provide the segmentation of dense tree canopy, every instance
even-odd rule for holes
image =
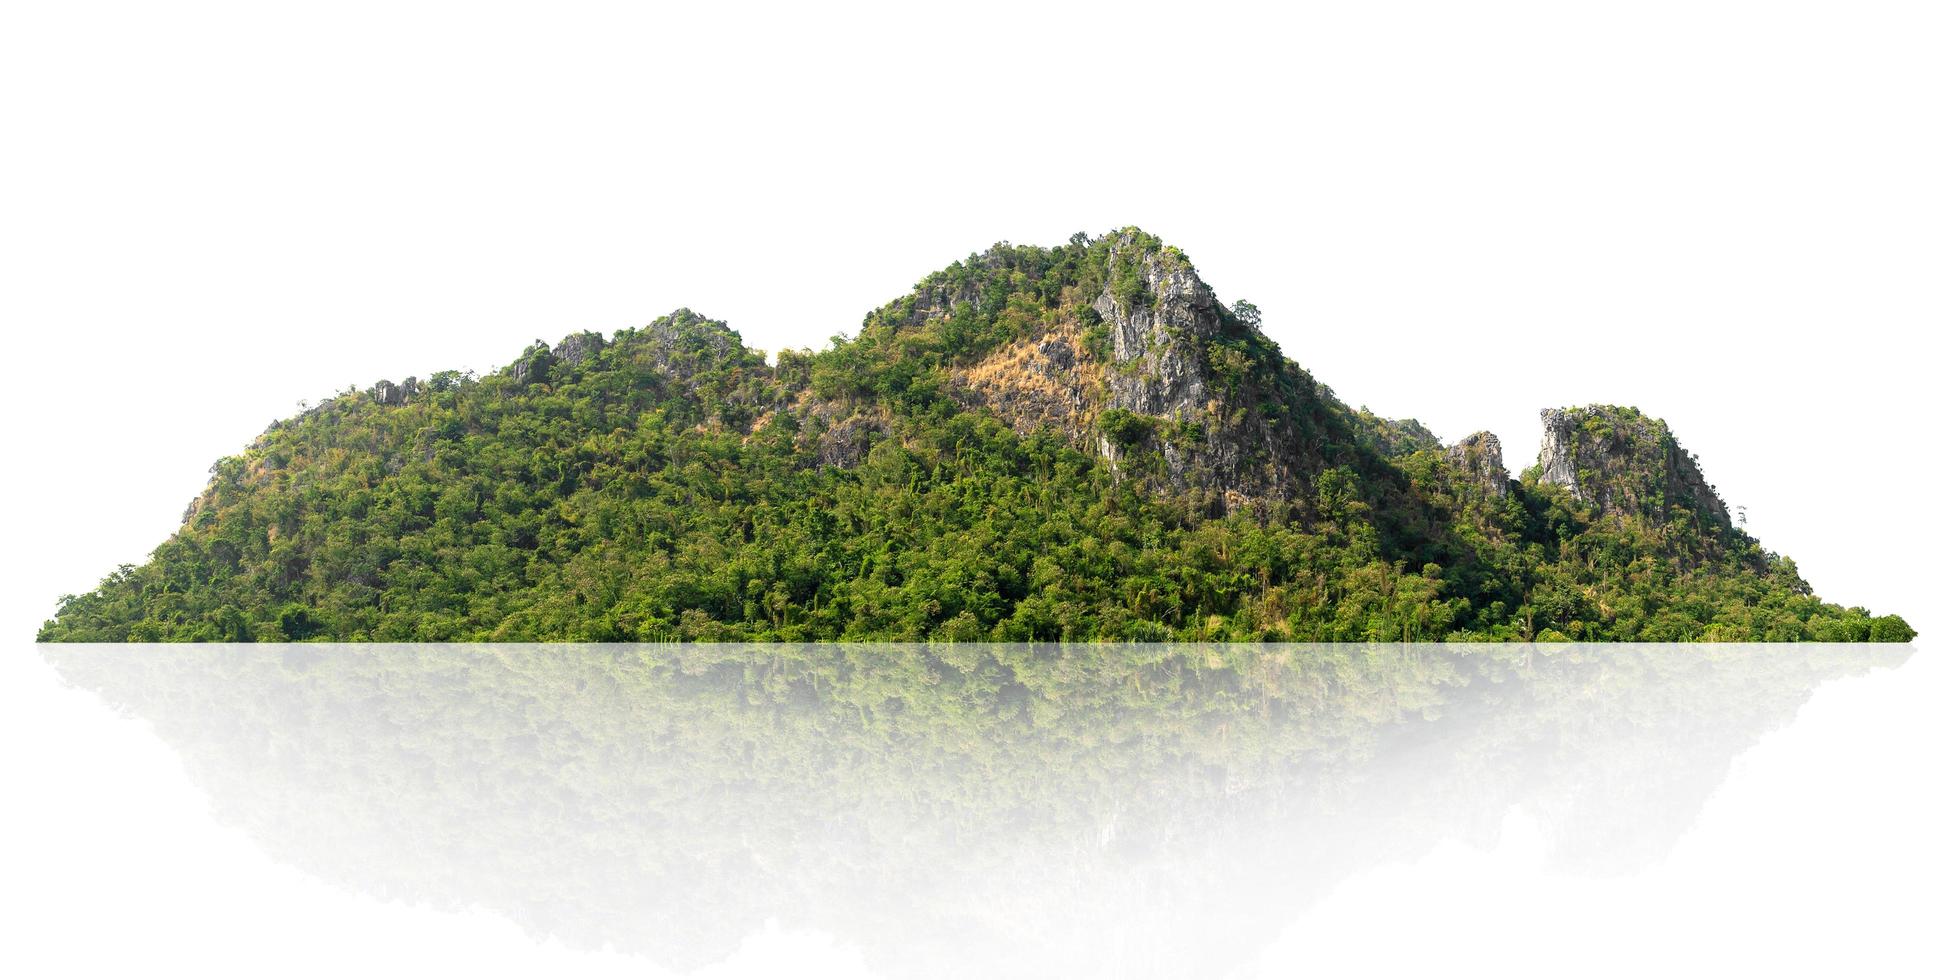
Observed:
[[[1087,433],[1021,426],[959,396],[965,366],[1004,345],[1060,325],[1080,331],[1085,353],[1108,343],[1089,297],[1151,302],[1120,254],[1082,236],[1056,249],[1001,246],[936,274],[824,351],[782,351],[773,365],[721,324],[682,309],[642,329],[533,346],[507,369],[482,378],[456,373],[341,395],[269,429],[242,454],[219,461],[181,528],[142,565],[120,568],[90,594],[66,597],[41,640],[1442,640],[1908,640],[1904,621],[1818,601],[1789,560],[1766,552],[1738,528],[1603,512],[1530,475],[1490,494],[1463,477],[1425,428],[1345,408],[1261,337],[1249,304],[1224,313],[1236,330],[1205,353],[1212,379],[1250,392],[1266,424],[1301,428],[1308,447],[1300,493],[1232,500],[1165,479],[1163,457],[1203,437],[1199,423],[1104,410]]]

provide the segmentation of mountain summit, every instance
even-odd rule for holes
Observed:
[[[452,372],[349,391],[268,429],[240,455],[221,460],[178,531],[143,565],[122,567],[87,595],[65,597],[41,640],[884,640],[1910,639],[1903,620],[1819,602],[1790,563],[1743,533],[1666,425],[1625,407],[1598,406],[1543,413],[1545,448],[1538,466],[1513,479],[1491,432],[1446,446],[1422,425],[1349,408],[1268,340],[1253,305],[1221,302],[1182,252],[1131,228],[1050,248],[998,245],[927,277],[826,350],[782,350],[772,363],[722,323],[685,309],[611,337],[585,332],[531,346],[506,368],[484,377]]]

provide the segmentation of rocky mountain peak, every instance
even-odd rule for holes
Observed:
[[[601,333],[592,331],[583,331],[568,336],[555,346],[551,355],[559,362],[571,365],[579,365],[606,346],[606,339]]]
[[[999,244],[923,278],[910,293],[868,314],[856,344],[861,357],[898,366],[937,357],[945,374],[943,391],[965,408],[989,410],[1023,434],[1048,429],[1103,457],[1114,471],[1231,501],[1239,497],[1288,498],[1304,492],[1314,471],[1329,397],[1263,335],[1254,306],[1225,307],[1183,252],[1132,226],[1097,238],[1079,234],[1054,249]]]
[[[1490,498],[1505,496],[1508,488],[1508,474],[1504,467],[1501,443],[1492,432],[1481,431],[1466,437],[1445,451],[1445,457],[1464,485]]]
[[[1566,409],[1549,409],[1542,412],[1544,435],[1539,462],[1541,483],[1563,486],[1571,496],[1605,514],[1631,514],[1659,522],[1671,521],[1681,509],[1719,530],[1732,527],[1728,509],[1705,478],[1695,458],[1681,446],[1665,422],[1645,416],[1634,408],[1598,405]]]
[[[1114,362],[1121,368],[1110,377],[1111,407],[1158,417],[1203,412],[1213,397],[1205,345],[1223,333],[1222,311],[1213,293],[1179,252],[1144,247],[1139,232],[1126,232],[1109,249],[1110,280],[1089,306],[1108,328]]]
[[[1120,425],[1121,435],[1104,429],[1100,443],[1103,453],[1117,464],[1130,452],[1156,451],[1171,485],[1213,490],[1225,497],[1292,497],[1302,492],[1317,466],[1315,441],[1309,438],[1323,401],[1318,388],[1263,335],[1253,307],[1225,308],[1182,253],[1135,229],[1128,229],[1108,238],[1104,283],[1087,307],[1107,333],[1109,355],[1104,406],[1111,420],[1138,420],[1144,439],[1125,438],[1130,426]]]
[[[377,404],[385,406],[401,406],[420,393],[420,383],[416,377],[410,377],[400,384],[394,384],[388,380],[380,380],[369,392],[371,399]]]
[[[618,343],[626,341],[643,351],[654,365],[679,380],[687,380],[699,369],[751,356],[739,334],[722,321],[709,318],[686,308],[681,308],[655,320],[640,330],[628,332],[617,338]]]

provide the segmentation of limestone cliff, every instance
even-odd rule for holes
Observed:
[[[1611,406],[1543,410],[1544,437],[1539,462],[1540,482],[1564,487],[1571,496],[1605,514],[1637,516],[1664,523],[1684,512],[1716,531],[1732,527],[1728,509],[1703,475],[1694,457],[1682,447],[1664,421],[1646,417],[1634,408]]]
[[[1461,485],[1489,499],[1501,497],[1507,493],[1509,478],[1504,466],[1501,443],[1493,433],[1482,431],[1467,437],[1445,451],[1445,459],[1453,469],[1457,480]]]
[[[972,348],[952,359],[945,372],[949,394],[963,409],[988,410],[1022,434],[1049,430],[1104,458],[1117,473],[1160,480],[1175,490],[1209,494],[1217,508],[1244,498],[1290,498],[1303,495],[1322,464],[1324,446],[1363,444],[1355,418],[1265,337],[1249,304],[1225,307],[1182,253],[1133,227],[1096,240],[1078,236],[1062,249],[1038,252],[999,245],[920,282],[911,293],[870,315],[859,343],[885,346],[937,334]]]
[[[1109,247],[1109,268],[1117,272],[1089,305],[1107,331],[1113,361],[1108,368],[1105,407],[1156,420],[1150,439],[1122,445],[1104,433],[1099,447],[1113,462],[1132,451],[1153,450],[1161,455],[1170,482],[1180,487],[1198,486],[1252,498],[1295,496],[1318,466],[1316,437],[1327,408],[1314,382],[1284,358],[1253,323],[1224,308],[1181,253],[1147,246],[1138,232],[1123,232]]]

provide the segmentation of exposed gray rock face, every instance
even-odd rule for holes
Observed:
[[[1171,482],[1178,486],[1211,489],[1231,496],[1290,497],[1301,491],[1308,453],[1290,424],[1272,424],[1263,414],[1263,393],[1250,390],[1248,380],[1221,377],[1210,361],[1212,344],[1236,339],[1243,328],[1228,322],[1213,293],[1182,257],[1145,248],[1127,233],[1111,246],[1111,263],[1133,261],[1144,287],[1138,297],[1118,296],[1112,283],[1092,302],[1111,338],[1113,363],[1107,374],[1108,407],[1179,423],[1177,431],[1199,431],[1202,438],[1182,441],[1156,438]],[[1114,463],[1123,452],[1104,437],[1100,450]]]
[[[1573,436],[1577,423],[1567,412],[1557,409],[1546,409],[1541,412],[1543,424],[1543,441],[1540,453],[1541,482],[1562,486],[1577,500],[1588,502],[1579,484],[1574,459]]]
[[[708,319],[685,308],[656,320],[643,329],[642,336],[647,342],[643,347],[653,365],[676,381],[687,382],[699,371],[728,359],[746,356],[746,352],[739,337],[722,322]]]
[[[891,429],[888,416],[878,406],[812,399],[806,399],[798,404],[779,409],[798,420],[795,439],[798,446],[813,451],[819,465],[852,468],[864,462],[873,446],[889,436]]]
[[[980,282],[1007,274],[1007,264],[998,246],[993,250],[955,263],[953,267],[920,283],[911,294],[875,311],[868,319],[904,326],[913,326],[950,315],[963,304],[978,312],[985,312],[986,298]]]
[[[831,421],[815,438],[818,458],[821,465],[848,468],[856,467],[864,461],[874,443],[886,435],[886,427],[882,419],[875,415],[860,413]]]
[[[1664,448],[1662,461],[1667,472],[1664,510],[1671,503],[1683,505],[1726,530],[1734,525],[1728,508],[1702,473],[1693,455],[1680,447],[1672,437]]]
[[[1212,291],[1184,264],[1172,269],[1156,255],[1139,258],[1148,295],[1127,306],[1108,288],[1094,301],[1094,309],[1109,327],[1115,363],[1125,368],[1110,375],[1110,407],[1162,417],[1203,412],[1212,398],[1205,356],[1196,341],[1206,343],[1222,332],[1217,303]]]
[[[1540,459],[1541,483],[1563,486],[1575,499],[1591,505],[1604,514],[1632,514],[1660,522],[1675,518],[1678,509],[1687,511],[1703,524],[1727,531],[1733,525],[1727,508],[1704,476],[1693,455],[1684,450],[1664,421],[1647,417],[1629,407],[1591,406],[1566,410],[1549,409],[1543,412],[1544,440]]]
[[[989,409],[1024,434],[1049,426],[1077,445],[1096,450],[1119,472],[1126,472],[1139,454],[1143,473],[1157,473],[1179,490],[1207,492],[1218,509],[1242,498],[1291,498],[1307,493],[1326,443],[1350,441],[1332,412],[1335,399],[1260,334],[1255,316],[1242,317],[1224,308],[1183,255],[1133,228],[1106,239],[1110,261],[1098,295],[1078,297],[1093,316],[1048,325],[1048,334],[1001,348],[977,362],[953,365],[953,395],[964,407]],[[1018,271],[1001,248],[954,265],[866,318],[870,325],[914,326],[949,316],[964,305],[981,314],[993,299],[992,283]],[[1094,423],[1116,409],[1144,417],[1149,435],[1133,442],[1112,440]],[[1096,316],[1108,342],[1098,347],[1086,334],[1094,330]],[[1149,455],[1160,456],[1161,468],[1151,466]]]
[[[950,315],[955,308],[962,304],[968,304],[977,310],[980,304],[980,292],[970,283],[926,285],[913,294],[910,307],[900,315],[888,315],[887,320],[905,325],[916,325],[926,321]]]
[[[1058,369],[1069,370],[1074,367],[1076,356],[1074,349],[1066,340],[1058,338],[1049,338],[1036,345],[1037,352],[1049,363]]]
[[[406,404],[414,396],[418,394],[419,384],[417,378],[408,378],[401,384],[396,385],[387,380],[380,380],[371,391],[371,396],[377,404],[388,406],[400,406]]]
[[[1460,481],[1468,487],[1478,491],[1490,499],[1505,496],[1508,486],[1508,475],[1504,467],[1501,443],[1493,433],[1482,431],[1464,438],[1445,451],[1446,459],[1454,468]]]
[[[1003,347],[978,363],[954,369],[953,397],[964,407],[988,409],[1024,436],[1045,427],[1066,435],[1074,446],[1093,446],[1092,429],[1083,422],[1100,386],[1101,366],[1081,354],[1067,335],[1049,334],[1037,339],[1023,340]]]
[[[567,337],[554,348],[553,355],[557,361],[571,365],[578,365],[603,348],[607,344],[601,333],[585,331]]]

